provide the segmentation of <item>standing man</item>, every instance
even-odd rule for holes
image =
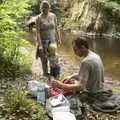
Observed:
[[[52,43],[57,43],[56,41],[57,25],[57,19],[55,14],[51,12],[50,11],[50,3],[49,5],[48,1],[43,1],[40,6],[41,10],[41,12],[38,16],[36,22],[37,38],[38,46],[37,50],[40,52],[37,52],[41,59],[42,67],[43,71],[43,75],[46,75],[48,72],[48,52],[49,44]]]

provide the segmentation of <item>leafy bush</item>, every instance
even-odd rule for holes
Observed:
[[[96,5],[102,8],[103,9],[109,9],[116,10],[120,11],[120,4],[119,0],[92,0],[91,4],[92,3],[94,5]]]
[[[22,39],[18,41],[8,40],[6,40],[0,41],[0,48],[1,52],[0,53],[1,57],[0,61],[1,65],[0,70],[1,71],[0,76],[1,76],[5,74],[6,77],[11,76],[11,77],[13,76],[17,76],[17,72],[19,72],[24,73],[25,71],[30,69],[30,64],[31,66],[32,59],[29,52],[27,51],[29,51],[28,46],[29,48],[33,46],[28,42],[25,41],[27,40]]]
[[[24,120],[24,118],[28,118],[28,120],[45,120],[46,116],[46,112],[43,106],[38,105],[34,102],[36,101],[34,101],[29,98],[28,98],[26,93],[22,88],[21,86],[17,86],[13,88],[7,92],[5,96],[5,100],[4,103],[5,101],[2,111],[2,116],[7,116],[8,120],[9,119],[14,116],[15,119],[20,120],[18,119],[22,118],[22,120]]]
[[[28,62],[25,56],[27,55],[23,55],[19,50],[21,46],[26,48],[30,46],[30,45],[27,41],[27,44],[24,44],[26,40],[25,35],[24,37],[25,31],[24,33],[25,20],[25,16],[24,16],[30,6],[30,0],[20,0],[22,1],[17,0],[13,0],[7,1],[9,0],[3,0],[5,1],[1,1],[0,6],[0,42],[0,61],[1,65],[0,69],[1,73],[0,72],[0,77],[3,76],[15,76],[15,72],[19,70],[21,66],[25,66],[25,68],[27,64],[27,67],[30,62]]]

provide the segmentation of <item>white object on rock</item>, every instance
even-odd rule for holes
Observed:
[[[39,83],[37,80],[30,80],[32,81],[28,81],[28,93],[33,96],[36,97],[37,95],[37,88],[39,87],[37,87]]]
[[[47,98],[46,104],[46,108],[49,116],[53,118],[54,112],[55,114],[61,112],[59,113],[64,112],[66,112],[64,113],[70,112],[70,105],[68,101],[65,97],[64,95],[60,94],[59,95],[51,97],[48,99]]]
[[[76,120],[75,116],[73,116],[75,115],[69,112],[54,112],[53,115],[53,120]]]

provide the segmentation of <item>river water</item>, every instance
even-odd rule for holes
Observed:
[[[85,35],[86,38],[90,46],[90,49],[99,54],[101,57],[103,61],[105,72],[105,76],[111,77],[111,79],[116,80],[120,80],[120,38],[116,39],[112,37],[106,36],[102,37],[98,36]],[[62,39],[62,45],[60,51],[61,52],[65,54],[69,57],[71,61],[78,64],[79,62],[79,61],[78,57],[76,57],[72,49],[72,44],[71,46],[72,41],[75,37],[75,35],[74,35],[70,32],[65,33],[64,31]]]

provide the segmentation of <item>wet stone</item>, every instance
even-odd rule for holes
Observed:
[[[7,89],[7,85],[4,85],[0,87],[3,89]]]
[[[5,92],[5,90],[4,89],[0,89],[0,94],[4,94]]]

